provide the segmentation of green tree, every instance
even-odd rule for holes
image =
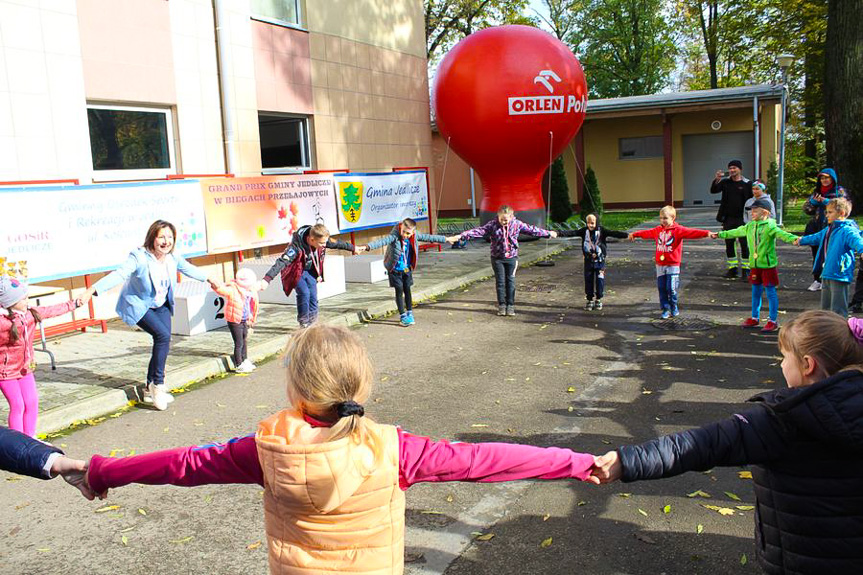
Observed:
[[[595,213],[598,218],[602,218],[603,206],[597,179],[594,171],[590,165],[588,165],[584,177],[584,183],[583,196],[579,205],[581,218],[584,220],[588,214]]]
[[[592,95],[602,98],[640,95],[656,93],[667,86],[675,66],[676,48],[674,31],[670,25],[668,15],[664,12],[665,0],[591,0],[582,15],[580,27],[584,38],[584,47],[582,60],[589,82]]]
[[[550,217],[552,221],[560,223],[565,221],[573,214],[572,209],[570,195],[564,166],[563,157],[559,156],[552,164],[551,173],[550,192],[551,196],[550,201]]]
[[[524,15],[528,0],[424,0],[425,28],[427,47],[427,57],[429,61],[435,61],[453,45],[461,39],[478,30],[492,26],[506,24],[534,24],[532,20]]]

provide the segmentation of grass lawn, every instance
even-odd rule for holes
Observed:
[[[658,219],[657,210],[616,210],[604,212],[601,221],[601,225],[607,228],[617,230],[627,230],[645,221],[653,219]],[[469,223],[475,226],[479,226],[479,218],[441,218],[436,222],[441,225],[452,224],[460,224]],[[568,223],[573,224],[584,225],[578,214],[569,218]]]

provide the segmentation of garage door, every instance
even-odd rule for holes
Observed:
[[[683,204],[687,206],[719,205],[720,194],[710,195],[709,190],[716,171],[720,169],[726,172],[728,160],[741,159],[744,166],[743,175],[752,180],[753,166],[753,131],[711,134],[683,135],[683,155],[684,177]]]

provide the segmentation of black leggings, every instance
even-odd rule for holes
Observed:
[[[248,326],[246,320],[238,323],[232,322],[227,322],[229,330],[233,339],[234,345],[233,359],[235,367],[238,366],[247,359],[247,346]]]
[[[402,314],[412,310],[412,301],[411,286],[413,282],[411,273],[402,271],[394,271],[390,273],[390,284],[395,290],[395,298],[399,313]]]

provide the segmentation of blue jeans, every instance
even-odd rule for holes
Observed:
[[[769,321],[776,322],[778,315],[778,299],[776,286],[765,286],[761,284],[752,284],[752,318],[760,319],[760,314],[762,303],[762,294],[766,291],[769,307]]]
[[[678,310],[678,300],[679,274],[672,273],[657,276],[657,284],[661,308],[664,311],[674,312]]]
[[[592,300],[594,296],[598,299],[602,299],[604,295],[605,281],[605,268],[590,261],[586,261],[584,265],[585,293],[587,300]]]
[[[843,317],[848,317],[848,297],[850,289],[850,283],[834,280],[822,279],[821,302],[821,309],[833,311]]]
[[[511,258],[492,258],[491,260],[496,282],[496,287],[497,301],[498,305],[506,305],[513,306],[515,297],[516,289],[515,275],[518,267],[518,257]]]
[[[311,324],[317,319],[318,313],[317,279],[311,275],[308,271],[304,271],[296,286],[297,321],[302,324]]]
[[[164,384],[165,374],[165,367],[171,340],[171,312],[167,303],[158,308],[150,308],[136,325],[153,337],[153,346],[147,374],[147,383],[152,383],[159,385]]]

